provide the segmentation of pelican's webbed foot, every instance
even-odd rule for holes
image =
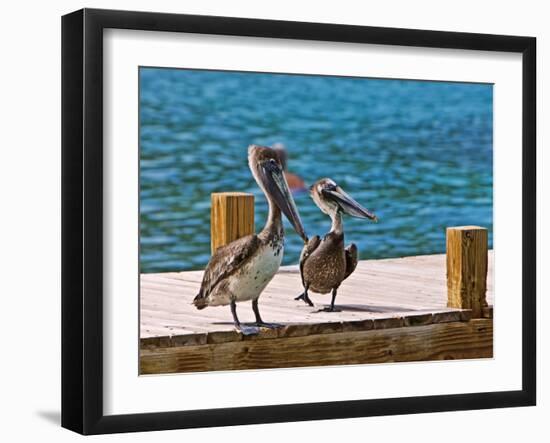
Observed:
[[[313,303],[306,294],[305,292],[300,295],[294,298],[294,300],[302,300],[308,305],[312,307],[315,305]]]
[[[236,304],[234,300],[231,300],[230,304],[231,310],[233,317],[235,328],[245,336],[254,335],[258,334],[260,332],[260,328],[255,326],[246,326],[241,324],[237,316],[236,309]]]
[[[337,293],[338,286],[332,289],[332,298],[330,306],[328,306],[317,311],[318,312],[341,312],[341,309],[335,308],[335,300]]]
[[[260,328],[256,326],[247,326],[240,324],[236,326],[237,330],[243,334],[241,335],[248,336],[255,335],[259,334],[260,330]]]
[[[304,292],[295,298],[294,300],[302,300],[308,305],[312,307],[314,306],[313,302],[311,300],[308,295],[308,289],[309,285],[307,283],[305,286]]]
[[[255,315],[256,321],[254,324],[255,326],[260,327],[271,329],[275,329],[281,327],[282,327],[282,325],[274,323],[267,323],[262,320],[259,310],[258,305],[258,299],[254,299],[252,302],[252,307]]]
[[[330,305],[316,311],[317,312],[342,312],[342,310],[332,305]]]

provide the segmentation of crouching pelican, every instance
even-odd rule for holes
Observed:
[[[283,169],[277,154],[272,148],[250,145],[248,152],[249,166],[256,181],[266,196],[269,207],[269,214],[265,226],[259,234],[254,234],[243,237],[217,249],[214,253],[206,267],[200,289],[193,302],[199,310],[209,306],[230,305],[235,327],[246,335],[259,333],[259,326],[276,327],[263,322],[258,307],[258,298],[278,270],[283,257],[284,233],[281,212],[285,215],[302,239],[307,243],[307,238],[296,207],[283,174]],[[236,302],[251,301],[256,321],[254,326],[245,326],[240,323],[236,311]]]
[[[312,198],[321,211],[329,215],[332,221],[331,231],[325,235],[323,239],[318,236],[314,236],[305,244],[300,257],[300,270],[304,292],[295,299],[300,299],[311,306],[314,306],[308,295],[309,290],[322,294],[332,291],[332,299],[330,307],[324,308],[323,311],[331,312],[335,311],[334,305],[338,287],[356,269],[358,258],[358,251],[356,245],[352,243],[344,249],[344,236],[342,214],[346,214],[355,217],[377,221],[377,217],[372,213],[363,207],[347,194],[332,180],[328,178],[323,178],[315,183],[310,189]]]

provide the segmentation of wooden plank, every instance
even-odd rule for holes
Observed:
[[[487,229],[475,226],[464,226],[447,228],[447,261],[447,274],[448,306],[463,309],[471,309],[473,318],[479,318],[483,316],[483,310],[487,305],[486,297],[488,262],[488,236]]]
[[[263,340],[243,340],[193,346],[174,346],[140,350],[140,374],[150,374],[255,369],[354,364],[399,362],[479,358],[491,358],[493,354],[493,323],[491,319],[474,319],[468,322],[453,322],[420,326],[383,329],[372,329],[361,331],[347,331]]]
[[[236,192],[211,193],[211,248],[212,254],[219,247],[227,244],[237,239],[254,233],[254,198],[253,194]]]
[[[447,290],[445,276],[445,255],[426,256],[364,261],[359,262],[356,272],[341,285],[336,303],[343,311],[336,313],[316,312],[330,301],[330,294],[310,294],[316,306],[312,308],[294,299],[301,289],[300,275],[297,266],[284,266],[265,290],[259,301],[260,309],[265,320],[283,325],[277,332],[263,330],[258,339],[283,337],[287,334],[327,333],[337,331],[363,330],[357,325],[378,322],[378,326],[398,321],[404,326],[436,323],[446,321],[465,321],[471,314],[459,309],[447,307]],[[212,307],[198,312],[191,302],[198,290],[202,277],[202,270],[178,273],[142,274],[140,280],[140,335],[141,339],[182,336],[179,343],[193,345],[193,340],[186,337],[190,334],[211,334],[211,340],[243,339],[233,332],[233,326],[229,307]],[[237,308],[242,322],[252,322],[254,318],[250,303],[240,303]],[[488,299],[492,301],[492,254],[489,253]],[[488,308],[484,313],[484,317],[490,317],[492,313]]]

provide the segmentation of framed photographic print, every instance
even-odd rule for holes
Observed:
[[[62,22],[62,252],[62,426],[84,434],[92,434],[535,405],[536,398],[535,287],[536,228],[535,87],[535,38],[236,18],[84,9],[64,16]]]

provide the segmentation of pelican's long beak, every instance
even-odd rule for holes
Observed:
[[[333,189],[323,189],[322,194],[336,203],[343,212],[351,216],[364,219],[367,218],[374,221],[378,221],[376,215],[363,207],[343,190],[340,186],[337,186]]]
[[[261,179],[268,193],[273,197],[274,201],[290,222],[295,230],[302,239],[307,242],[307,237],[296,206],[282,170],[276,162],[267,161],[261,167]]]

